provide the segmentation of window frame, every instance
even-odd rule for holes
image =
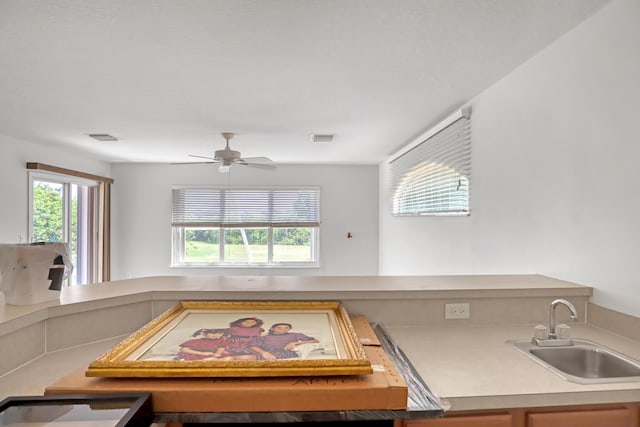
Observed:
[[[111,186],[115,180],[110,178],[37,162],[27,162],[26,166],[28,178],[28,195],[27,199],[28,231],[27,236],[29,243],[33,237],[33,188],[34,180],[48,181],[70,186],[72,184],[95,187],[93,222],[92,232],[95,243],[92,247],[93,253],[91,257],[94,270],[91,282],[105,282],[110,280],[110,260]],[[63,227],[65,235],[69,236],[70,228],[68,211],[71,206],[71,194],[68,190],[64,191],[63,208]]]
[[[89,278],[89,283],[97,281],[98,261],[96,254],[99,242],[97,230],[99,219],[99,182],[80,178],[38,171],[28,171],[29,182],[28,217],[28,241],[33,243],[34,237],[34,185],[38,182],[58,184],[62,185],[62,241],[71,244],[73,232],[72,227],[73,220],[71,217],[73,212],[72,207],[73,200],[72,195],[72,186],[82,186],[95,188],[94,192],[89,203],[95,206],[90,219],[91,224],[86,224],[90,231],[90,236],[88,240],[87,251],[83,256],[87,261],[87,274]],[[79,268],[77,264],[81,258],[80,252],[71,255],[77,255],[76,263],[74,266],[74,274]],[[81,285],[86,283],[71,283],[71,274],[66,281],[66,285]],[[95,256],[87,256],[93,254]]]
[[[215,226],[177,225],[172,222],[171,227],[171,268],[196,268],[200,267],[208,268],[320,268],[320,224],[319,220],[315,226],[306,226],[301,224],[281,226],[259,222],[253,227],[247,222],[238,225],[230,224]],[[225,230],[248,229],[254,228],[267,229],[267,262],[232,262],[224,260],[225,248]],[[278,228],[310,228],[310,261],[274,261],[274,231]],[[219,250],[218,261],[212,262],[206,262],[186,261],[186,231],[195,229],[210,230],[218,230],[218,238]],[[272,186],[262,187],[258,186],[240,187],[206,186],[183,186],[173,185],[172,192],[177,189],[210,189],[214,191],[229,192],[246,190],[271,193],[279,191],[316,191],[318,196],[317,216],[320,217],[320,186],[298,186],[292,187]],[[274,206],[269,204],[270,213],[273,213]]]
[[[466,107],[459,110],[426,132],[389,158],[390,192],[390,205],[391,215],[395,217],[414,216],[469,216],[471,203],[471,157],[472,153],[471,128],[471,107]]]

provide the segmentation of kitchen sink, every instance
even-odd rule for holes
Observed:
[[[528,340],[512,340],[506,341],[531,359],[569,381],[582,384],[589,384],[640,381],[640,362],[613,350],[592,341],[581,339],[573,339],[573,345],[546,347],[540,347]]]

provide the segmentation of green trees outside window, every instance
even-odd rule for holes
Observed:
[[[63,184],[40,182],[35,182],[33,190],[33,226],[32,241],[37,242],[62,242],[64,226],[63,221]]]
[[[97,219],[96,202],[97,186],[65,182],[46,181],[46,179],[34,178],[31,184],[32,189],[31,198],[31,219],[30,242],[59,242],[68,244],[71,261],[74,267],[73,272],[69,279],[68,284],[73,285],[94,282],[97,276],[97,252],[96,225]]]
[[[185,250],[183,262],[190,263],[237,263],[244,264],[269,263],[269,228],[265,227],[255,228],[186,228],[184,232],[185,239],[184,246]],[[277,263],[298,262],[309,262],[313,260],[313,229],[308,227],[280,228],[271,228],[272,235],[272,260]],[[223,234],[224,240],[222,246],[220,240]],[[223,250],[222,257],[220,251],[221,245]]]

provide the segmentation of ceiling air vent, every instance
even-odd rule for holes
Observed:
[[[89,134],[87,135],[94,139],[100,141],[118,141],[118,138],[108,134]]]
[[[335,134],[312,134],[311,137],[311,141],[315,143],[329,143],[333,141]]]

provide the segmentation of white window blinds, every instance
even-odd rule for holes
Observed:
[[[392,214],[397,216],[422,215],[465,215],[469,213],[469,184],[471,172],[471,129],[470,109],[464,109],[436,128],[426,133],[418,143],[390,161],[392,201]]]
[[[198,188],[174,187],[172,191],[172,226],[189,227],[319,227],[320,223],[319,213],[320,197],[320,188],[272,189],[214,188],[208,187]]]

